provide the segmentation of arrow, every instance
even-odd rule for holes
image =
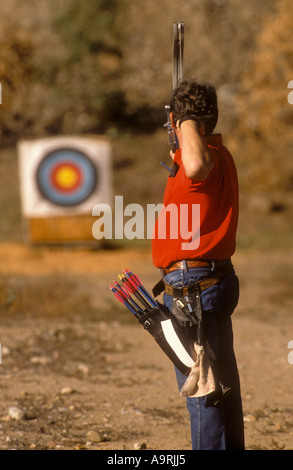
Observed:
[[[128,301],[127,301],[122,297],[120,295],[116,288],[110,284],[109,283],[109,287],[112,292],[113,292],[115,297],[121,302],[136,316],[137,316],[137,311],[130,305]]]
[[[113,281],[118,291],[123,298],[127,301],[127,300],[131,302],[136,309],[142,312],[142,310],[140,306],[135,302],[127,291],[127,290],[122,287],[117,281]]]
[[[146,297],[148,301],[152,304],[153,307],[157,307],[157,303],[155,301],[152,297],[144,287],[141,281],[138,277],[138,276],[134,274],[128,269],[123,271],[131,282],[132,280],[132,285],[135,284],[139,289]]]
[[[129,281],[131,280],[124,275],[119,275],[118,277],[123,283],[129,292],[133,294],[141,303],[145,307],[148,309],[152,308],[152,307],[141,294],[138,290],[138,286],[134,283]]]

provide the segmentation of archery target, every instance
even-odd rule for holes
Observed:
[[[46,155],[37,168],[36,181],[40,192],[45,199],[59,206],[76,206],[82,203],[89,198],[97,187],[97,169],[90,159],[84,154],[72,148],[70,149],[58,149]]]
[[[108,141],[97,138],[79,137],[54,137],[56,138],[38,139],[31,141],[23,141],[19,143],[19,158],[22,211],[25,217],[42,217],[60,215],[68,215],[91,214],[94,205],[101,202],[110,203],[112,198],[110,161],[111,157],[111,149]]]

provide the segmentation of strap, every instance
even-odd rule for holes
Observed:
[[[155,297],[159,296],[163,291],[167,294],[177,298],[187,295],[195,291],[199,288],[201,292],[202,291],[207,289],[212,286],[216,284],[230,273],[233,268],[231,261],[221,269],[211,273],[211,276],[200,280],[188,286],[174,287],[168,284],[162,279],[153,287],[152,291]]]
[[[185,296],[187,296],[191,293],[195,292],[199,289],[201,291],[205,290],[213,285],[217,284],[219,282],[220,278],[208,278],[197,282],[191,285],[187,286],[178,287],[174,287],[168,284],[164,283],[165,288],[165,292],[167,295],[171,295],[172,297],[177,298]]]
[[[154,297],[159,296],[163,292],[173,297],[178,298],[189,294],[196,291],[198,288],[202,291],[215,284],[221,279],[217,278],[205,278],[191,285],[187,286],[178,287],[174,287],[164,282],[164,280],[162,279],[156,283],[152,290]]]
[[[163,279],[160,279],[155,285],[152,290],[154,297],[156,297],[160,295],[165,289],[165,285]]]

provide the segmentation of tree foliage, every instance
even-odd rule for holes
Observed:
[[[292,148],[292,108],[287,101],[287,84],[292,78],[292,50],[293,46],[291,22],[293,4],[288,0],[246,0],[192,0],[178,3],[167,0],[140,2],[132,0],[45,0],[11,0],[3,5],[0,27],[0,78],[3,96],[0,118],[0,131],[3,144],[24,136],[36,137],[49,134],[103,132],[110,128],[124,129],[141,125],[145,131],[150,124],[163,126],[164,105],[168,103],[172,89],[172,21],[185,21],[184,76],[212,82],[218,89],[220,112],[218,131],[222,132],[249,181],[253,181],[255,187],[269,188],[279,184],[292,185],[293,175],[289,153]],[[280,163],[286,174],[285,179],[279,167]]]
[[[257,39],[252,60],[241,81],[241,92],[237,97],[237,109],[240,117],[236,132],[238,136],[238,146],[243,147],[239,158],[247,174],[246,185],[251,186],[253,181],[254,188],[264,191],[280,188],[289,190],[293,190],[293,163],[292,159],[293,141],[292,127],[293,123],[293,107],[288,102],[288,82],[293,79],[293,33],[292,29],[293,3],[288,0],[280,0],[274,12],[266,21]]]
[[[116,114],[118,123],[119,108],[124,99],[119,87],[121,60],[121,52],[119,46],[119,30],[115,28],[115,20],[118,8],[118,0],[88,0],[84,2],[73,0],[59,13],[53,17],[53,27],[64,48],[63,54],[58,60],[48,64],[47,73],[50,80],[54,85],[51,91],[62,110],[62,121],[59,125],[68,132],[103,130],[109,124]]]

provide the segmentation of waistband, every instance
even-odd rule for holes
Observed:
[[[172,265],[166,268],[160,268],[160,273],[161,271],[162,276],[165,276],[171,272],[178,270],[197,268],[211,268],[212,270],[216,270],[225,266],[231,262],[231,258],[227,258],[229,259],[222,260],[206,259],[184,260],[173,263]]]

